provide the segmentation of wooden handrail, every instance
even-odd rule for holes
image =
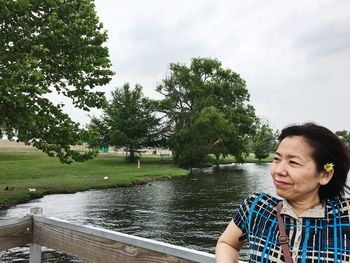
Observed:
[[[83,226],[70,223],[63,220],[34,216],[34,228],[33,241],[37,244],[51,248],[67,254],[73,255],[93,262],[121,262],[125,263],[134,262],[155,262],[159,263],[166,262],[197,262],[210,263],[215,262],[215,256],[211,254],[177,246],[161,242],[112,231],[89,226]]]
[[[90,226],[84,226],[68,222],[63,220],[32,214],[21,218],[5,220],[0,220],[0,250],[3,250],[28,244],[39,246],[43,246],[74,256],[93,262],[98,262],[109,263],[116,262],[129,263],[133,262],[156,263],[174,262],[181,263],[199,262],[204,263],[215,263],[215,255],[162,242]],[[41,255],[35,257],[31,257],[31,262],[40,262]],[[31,249],[31,254],[41,253],[40,249]]]
[[[27,217],[2,220],[0,222],[0,250],[5,250],[11,248],[22,246],[27,245],[25,244],[31,243],[32,235],[32,216],[25,216]]]

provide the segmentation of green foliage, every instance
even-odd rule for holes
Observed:
[[[261,160],[266,158],[269,157],[270,153],[274,151],[276,147],[277,141],[277,133],[274,133],[273,129],[269,126],[269,123],[259,123],[256,128],[256,132],[252,138],[252,148],[256,158],[260,161],[258,162],[261,163]]]
[[[62,162],[81,161],[92,158],[96,153],[92,152],[84,154],[72,151],[70,146],[81,143],[87,134],[62,111],[63,103],[55,104],[46,98],[49,93],[54,92],[72,99],[73,105],[83,110],[89,111],[89,107],[101,107],[105,100],[103,92],[93,92],[94,87],[106,84],[111,80],[110,62],[107,48],[102,46],[107,39],[107,35],[98,19],[94,10],[93,0],[73,0],[69,1],[53,0],[49,1],[29,0],[20,0],[14,1],[0,0],[0,14],[1,20],[0,33],[0,135],[6,135],[10,139],[15,138],[27,144],[31,144],[51,156],[57,156]]]
[[[347,149],[350,155],[350,131],[343,130],[341,131],[336,131],[336,135],[340,138],[347,148]]]
[[[159,102],[160,111],[165,113],[169,130],[169,146],[173,152],[175,161],[182,166],[201,166],[209,154],[214,154],[217,158],[231,154],[241,161],[247,150],[246,146],[249,136],[254,130],[253,124],[256,120],[254,108],[249,103],[249,94],[244,81],[238,74],[228,69],[224,69],[218,60],[206,58],[193,58],[190,67],[180,64],[170,64],[170,73],[156,89],[166,98]]]
[[[89,128],[93,136],[89,146],[96,147],[102,147],[113,146],[116,148],[124,147],[129,153],[128,160],[133,163],[136,159],[135,153],[139,152],[141,148],[158,146],[163,142],[162,135],[162,130],[159,124],[159,118],[156,117],[153,102],[144,96],[140,85],[136,85],[133,90],[130,89],[129,84],[125,84],[121,89],[117,88],[112,94],[112,100],[108,104],[101,119],[96,118],[92,118]]]

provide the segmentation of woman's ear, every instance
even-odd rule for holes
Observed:
[[[332,179],[334,172],[334,170],[328,172],[326,171],[322,171],[321,173],[321,177],[319,183],[320,185],[324,185],[328,184],[328,182]]]

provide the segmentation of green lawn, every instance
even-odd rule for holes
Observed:
[[[7,207],[14,204],[27,201],[33,198],[52,193],[65,193],[96,189],[110,188],[120,186],[127,186],[145,182],[149,180],[160,179],[187,175],[189,171],[176,167],[168,162],[160,162],[159,158],[149,157],[143,157],[141,161],[141,168],[137,169],[137,164],[132,164],[126,163],[123,157],[110,154],[100,154],[96,159],[81,163],[62,164],[55,158],[51,158],[43,154],[39,153],[0,152],[0,208]],[[35,188],[36,192],[29,192],[29,188]],[[103,178],[107,176],[107,181]]]
[[[141,164],[141,168],[137,168],[137,164],[126,163],[124,157],[113,154],[99,154],[96,159],[81,163],[76,162],[69,165],[60,163],[57,158],[51,158],[46,155],[39,152],[0,152],[0,208],[8,207],[17,203],[25,202],[37,197],[41,197],[46,194],[59,193],[69,193],[93,189],[100,189],[111,188],[121,186],[129,186],[146,182],[149,180],[170,178],[178,176],[186,176],[189,171],[174,166],[169,160],[165,162],[160,161],[160,157],[155,155],[146,156],[142,157]],[[234,157],[229,157],[219,162],[223,163],[235,162]],[[246,162],[258,162],[251,154],[246,160]],[[265,163],[272,160],[271,156],[264,160]],[[30,192],[29,188],[37,189],[35,192]],[[107,181],[103,178],[107,176]]]

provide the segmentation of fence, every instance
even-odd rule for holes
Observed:
[[[194,262],[215,262],[215,256],[211,254],[181,247],[157,241],[93,227],[73,224],[59,219],[49,218],[36,214],[32,211],[30,215],[20,218],[5,220],[0,221],[0,250],[5,250],[11,248],[18,247],[30,244],[30,263],[36,263],[41,262],[41,245],[91,262],[121,262],[125,263],[134,262],[150,262],[148,263],[177,262],[185,263]]]
[[[155,263],[171,263],[175,262],[180,263],[189,263],[194,262],[211,263],[215,263],[215,255],[166,243],[99,228],[74,224],[63,220],[41,216],[41,208],[32,208],[30,214],[22,218],[8,219],[0,221],[0,251],[11,248],[24,246],[30,243],[30,263],[37,263],[41,262],[41,246],[47,247],[66,254],[74,256],[92,262],[101,262],[105,263],[116,262],[130,263],[132,262]]]

